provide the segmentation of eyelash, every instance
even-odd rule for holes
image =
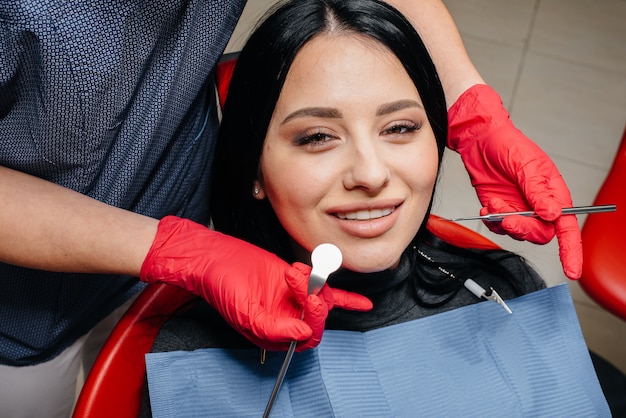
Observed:
[[[294,139],[294,143],[298,146],[303,146],[316,147],[324,145],[327,142],[334,136],[326,132],[321,129],[319,129],[310,133],[308,132],[300,136],[298,136]]]
[[[297,136],[294,140],[295,145],[299,146],[318,147],[322,146],[334,138],[334,136],[320,128],[311,133],[305,133],[301,136]],[[415,132],[421,129],[423,123],[403,122],[398,122],[387,128],[382,131],[382,135],[403,135]]]
[[[401,135],[411,133],[417,131],[422,127],[422,123],[404,122],[398,122],[383,131],[383,134],[388,135]]]

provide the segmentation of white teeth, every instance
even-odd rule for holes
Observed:
[[[382,209],[362,210],[352,212],[340,213],[335,214],[341,219],[354,220],[368,220],[380,218],[388,215],[393,212],[394,208],[386,208]]]

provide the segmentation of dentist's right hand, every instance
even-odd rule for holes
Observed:
[[[310,267],[296,262],[293,267],[275,255],[246,242],[215,231],[189,220],[169,216],[160,220],[156,236],[141,268],[140,279],[148,283],[162,282],[182,287],[203,298],[220,313],[233,328],[259,347],[270,350],[286,350],[292,340],[299,341],[298,351],[314,347],[319,344],[329,310],[335,307],[351,310],[366,311],[372,308],[372,302],[364,296],[325,286],[318,295],[307,295]]]

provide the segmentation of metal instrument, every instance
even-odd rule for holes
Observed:
[[[447,219],[454,222],[473,220],[483,220],[493,222],[501,221],[506,217],[516,215],[530,217],[539,217],[534,211],[521,211],[517,212],[511,212],[488,214],[480,216],[475,216]],[[562,209],[562,215],[571,214],[586,214],[616,211],[616,204],[609,204],[607,205],[585,206],[565,208]]]
[[[320,245],[315,248],[311,256],[312,269],[309,280],[308,289],[308,294],[318,294],[328,278],[328,276],[339,268],[342,262],[342,254],[338,247],[332,244],[325,243]],[[288,349],[273,389],[267,404],[263,417],[268,418],[285,376],[294,354],[297,343],[297,341],[292,341]]]

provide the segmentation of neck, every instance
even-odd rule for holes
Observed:
[[[329,286],[365,295],[372,295],[391,288],[409,277],[410,264],[407,256],[403,254],[397,267],[393,269],[384,270],[379,272],[367,273],[360,273],[351,271],[346,269],[342,269],[331,275],[328,280]]]

